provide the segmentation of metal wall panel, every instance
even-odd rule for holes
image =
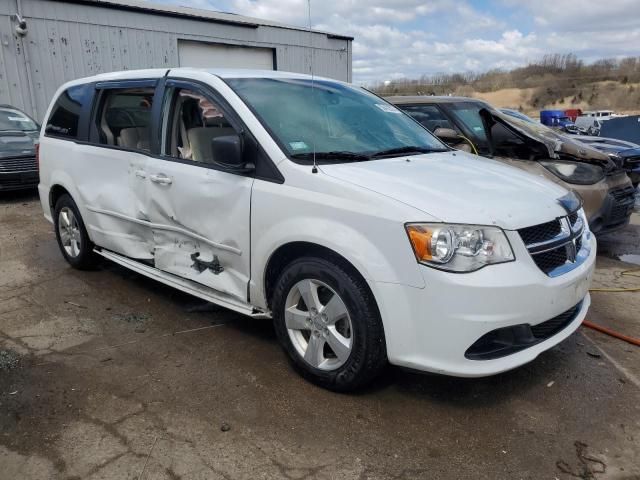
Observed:
[[[298,29],[261,25],[257,28],[136,11],[128,11],[93,5],[77,4],[47,0],[21,0],[22,15],[28,23],[28,34],[23,38],[15,34],[15,18],[18,2],[14,0],[0,0],[0,103],[9,103],[23,109],[41,121],[51,99],[57,88],[66,81],[105,72],[130,69],[178,66],[178,39],[271,48],[276,50],[276,69],[309,74],[313,49],[313,70],[316,75],[347,81],[351,81],[351,40],[331,37],[323,33],[311,33]]]

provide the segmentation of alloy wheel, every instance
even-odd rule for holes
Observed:
[[[345,303],[333,289],[323,282],[313,279],[305,279],[298,282],[290,289],[285,303],[284,318],[286,327],[290,338],[298,354],[312,367],[327,371],[334,370],[342,366],[349,359],[353,346],[353,329],[351,319]]]
[[[72,210],[68,207],[64,207],[59,211],[58,224],[58,230],[60,237],[60,242],[66,253],[70,257],[75,258],[80,254],[81,244],[81,234],[78,222]]]

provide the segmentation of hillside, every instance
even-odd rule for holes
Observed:
[[[417,94],[456,95],[469,96],[483,99],[497,107],[511,107],[536,116],[540,109],[550,108],[613,109],[622,113],[640,113],[640,58],[634,57],[622,59],[604,59],[587,65],[570,54],[545,56],[542,60],[511,71],[493,71],[482,73],[444,74],[384,82],[374,86],[373,90],[383,95],[413,95]]]

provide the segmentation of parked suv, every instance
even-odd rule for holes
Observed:
[[[9,105],[0,105],[0,191],[28,189],[35,189],[38,183],[38,171],[36,161],[36,145],[38,141],[40,127],[35,121],[22,111]]]
[[[613,159],[608,155],[538,123],[499,111],[481,100],[463,97],[407,96],[388,99],[449,145],[492,158],[553,181],[567,189],[576,192],[582,199],[591,230],[597,234],[607,233],[628,225],[634,206],[635,189],[622,166],[623,159]]]
[[[158,281],[254,318],[273,318],[278,338],[296,368],[306,377],[327,388],[349,391],[373,378],[387,363],[458,376],[484,376],[508,370],[530,361],[571,334],[581,324],[590,303],[588,290],[594,266],[596,244],[577,197],[558,185],[503,164],[450,149],[398,109],[365,90],[341,82],[282,72],[175,69],[111,73],[67,83],[58,91],[48,111],[42,133],[40,197],[45,216],[53,223],[62,254],[73,267],[88,269],[99,255]]]

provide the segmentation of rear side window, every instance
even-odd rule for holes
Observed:
[[[55,104],[47,121],[45,131],[45,135],[74,139],[78,139],[78,130],[81,112],[87,100],[89,87],[86,85],[79,85],[67,89],[59,96]]]
[[[150,134],[151,112],[154,93],[154,88],[146,87],[144,88],[112,89],[105,90],[102,96],[101,105],[96,118],[100,144],[120,147],[139,151],[150,152]]]

